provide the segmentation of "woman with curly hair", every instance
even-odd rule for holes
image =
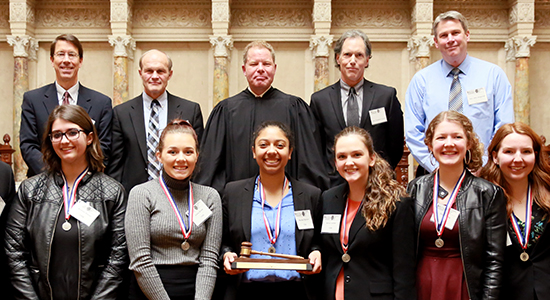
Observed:
[[[346,128],[336,136],[334,146],[336,170],[347,182],[322,193],[323,219],[321,230],[323,245],[324,294],[327,299],[347,300],[362,299],[416,299],[414,271],[415,266],[414,253],[414,219],[411,199],[405,196],[405,191],[394,178],[394,174],[389,164],[374,151],[371,137],[364,129],[353,126]]]
[[[503,125],[496,133],[488,149],[491,158],[486,166],[482,169],[481,176],[486,179],[502,187],[507,195],[508,220],[506,226],[510,238],[505,249],[504,262],[503,291],[500,299],[523,299],[527,300],[544,299],[550,294],[550,286],[547,282],[550,278],[550,239],[547,227],[550,211],[550,166],[548,162],[547,154],[542,151],[543,145],[541,138],[526,124],[517,122]]]
[[[469,172],[478,170],[482,164],[483,148],[474,132],[471,121],[465,116],[455,111],[448,111],[438,114],[427,127],[425,142],[439,166],[434,173],[417,178],[409,184],[408,190],[415,203],[415,227],[417,231],[417,278],[418,300],[437,300],[498,299],[501,285],[503,255],[506,232],[504,225],[506,216],[504,194],[502,189],[487,181],[474,176]]]

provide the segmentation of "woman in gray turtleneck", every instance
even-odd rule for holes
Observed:
[[[163,165],[163,169],[159,178],[137,186],[130,191],[125,223],[125,228],[131,262],[130,267],[133,273],[130,290],[129,299],[172,299],[210,299],[215,284],[217,259],[222,235],[222,213],[220,197],[214,189],[190,182],[199,155],[197,137],[192,127],[187,121],[175,120],[168,124],[161,135],[156,156]]]

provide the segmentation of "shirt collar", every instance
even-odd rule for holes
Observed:
[[[157,98],[156,99],[159,103],[161,107],[161,108],[165,108],[167,105],[167,92],[166,90]],[[154,99],[152,98],[144,91],[142,94],[143,101],[144,105],[147,109],[150,109],[151,105],[151,104]]]
[[[57,81],[55,83],[58,99],[63,99],[63,96],[66,91],[68,92],[71,97],[70,103],[73,104],[73,100],[75,105],[77,103],[79,86],[80,86],[78,80],[76,84],[67,90],[66,90],[61,86],[59,85]]]
[[[469,55],[467,55],[463,62],[458,66],[458,68],[463,74],[467,75],[469,71],[469,69],[471,65],[471,60]],[[449,64],[444,60],[442,58],[442,65],[443,73],[447,76],[452,76],[451,71],[455,68]]]
[[[263,94],[258,95],[253,92],[250,87],[251,86],[248,86],[248,90],[257,98],[263,98],[264,95],[270,90],[272,86],[271,86],[262,93]]]
[[[340,80],[341,89],[346,93],[344,94],[349,94],[349,91],[351,87],[347,84],[341,79]],[[356,93],[358,93],[358,89],[359,91],[362,87],[364,83],[364,77],[359,83],[354,86]]]

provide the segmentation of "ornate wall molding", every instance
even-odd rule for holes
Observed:
[[[134,56],[134,52],[136,49],[136,43],[134,39],[129,35],[117,36],[112,35],[108,37],[110,45],[114,47],[114,57],[127,57],[133,60]]]
[[[134,10],[133,23],[134,27],[144,27],[163,28],[167,27],[171,28],[176,27],[211,27],[211,8],[196,8],[190,7],[186,8],[182,7],[174,8],[148,7],[141,7]]]
[[[330,22],[331,20],[331,4],[330,2],[326,2],[320,3],[315,2],[313,8],[313,22],[327,21]]]
[[[75,8],[63,9],[47,8],[39,10],[37,14],[37,18],[36,27],[41,27],[45,28],[54,27],[61,27],[65,28],[69,27],[102,28],[110,26],[109,19],[109,11],[102,9]]]
[[[418,3],[414,5],[412,13],[411,20],[412,23],[421,22],[432,22],[433,12],[433,5],[430,3]]]
[[[232,13],[231,22],[235,27],[312,27],[312,10],[304,8],[299,9],[289,8],[275,8],[271,9],[259,8],[252,8],[248,9],[240,8],[235,8]]]
[[[229,22],[230,20],[230,9],[229,4],[230,3],[226,2],[221,3],[217,2],[212,4],[212,21],[219,22]]]
[[[537,36],[516,36],[511,38],[507,41],[505,45],[505,49],[507,53],[506,57],[507,61],[513,61],[517,58],[530,57],[530,49],[536,42]]]
[[[357,28],[357,27],[372,28],[394,28],[411,27],[411,18],[409,10],[396,8],[394,9],[337,9],[333,10],[333,16],[332,18],[333,22],[332,27]]]
[[[132,19],[132,9],[129,3],[127,2],[125,3],[112,3],[110,9],[111,16],[111,21],[114,22],[130,22]]]
[[[230,54],[230,50],[233,49],[233,41],[232,36],[228,35],[226,36],[210,36],[210,43],[214,49],[214,57],[225,57],[229,58]]]
[[[509,21],[510,25],[513,25],[517,23],[524,22],[534,22],[535,20],[535,10],[534,3],[517,3],[519,4],[513,6],[510,10],[509,17]]]
[[[430,57],[430,49],[434,44],[434,38],[433,34],[428,36],[412,36],[407,44],[407,49],[409,52],[409,57],[410,61],[413,61],[420,57]]]
[[[8,28],[10,27],[9,22],[10,18],[9,3],[8,2],[0,4],[0,28]]]
[[[310,40],[309,49],[313,51],[313,58],[320,57],[328,57],[330,53],[329,48],[332,44],[333,42],[334,36],[330,35],[312,35]]]
[[[25,57],[31,60],[36,60],[36,54],[39,48],[37,40],[27,35],[19,36],[8,35],[6,36],[8,44],[14,47],[14,51],[13,53],[14,57]]]
[[[550,28],[550,9],[537,9],[535,12],[535,28]]]
[[[34,23],[35,21],[35,16],[34,7],[33,7],[28,3],[21,3],[23,2],[15,3],[11,3],[10,1],[9,6],[9,10],[10,22],[23,22]]]
[[[484,8],[482,9],[461,9],[459,10],[466,18],[468,20],[469,28],[492,28],[490,29],[498,28],[496,29],[508,28],[509,24],[509,17],[508,10],[504,8],[496,9],[492,9]],[[436,16],[448,10],[446,9],[439,9],[434,11],[434,16]]]

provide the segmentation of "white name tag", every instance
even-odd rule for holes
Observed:
[[[487,95],[484,86],[480,88],[467,91],[467,96],[469,105],[486,102],[488,101]]]
[[[321,231],[321,233],[331,234],[335,234],[339,233],[341,215],[339,214],[325,214],[323,217],[323,221]]]
[[[202,200],[200,200],[194,204],[193,209],[194,207],[194,212],[193,223],[195,223],[195,225],[199,226],[210,217],[211,217],[213,213],[212,212],[206,205]]]
[[[369,111],[371,122],[372,125],[375,125],[387,122],[387,118],[384,106],[380,108],[374,109]]]
[[[302,230],[313,229],[314,227],[310,210],[302,210],[298,211],[294,211],[296,223],[299,230]]]
[[[97,210],[90,206],[89,203],[82,201],[78,201],[71,207],[70,212],[71,216],[75,218],[79,221],[89,226],[93,223],[100,214]]]
[[[447,221],[445,225],[445,228],[452,230],[457,220],[459,215],[459,211],[455,209],[451,208],[450,209],[450,210]],[[445,205],[438,203],[438,218],[440,221],[443,217],[444,212],[445,208]],[[434,217],[433,214],[429,221],[434,222]]]

